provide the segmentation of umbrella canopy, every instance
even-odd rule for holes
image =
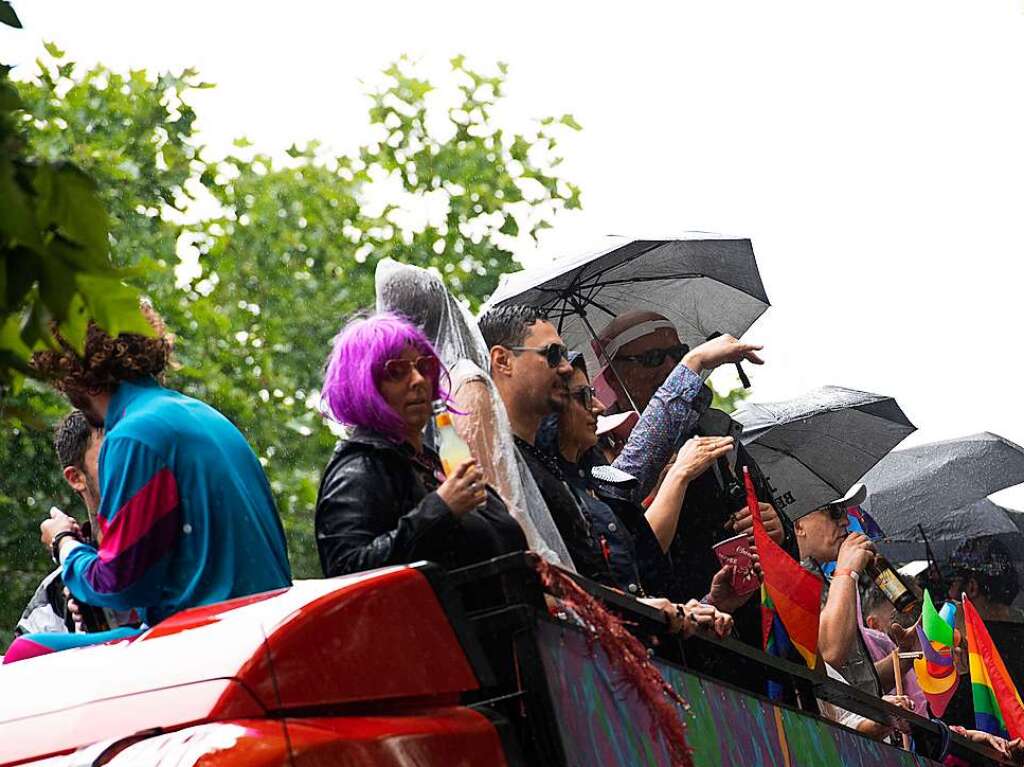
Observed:
[[[623,313],[641,310],[657,312],[674,323],[681,341],[693,348],[716,331],[740,337],[769,305],[749,239],[732,239],[701,233],[674,240],[634,240],[611,236],[600,250],[554,260],[550,265],[503,275],[487,306],[522,304],[539,307],[557,327],[567,346],[584,352],[590,370],[597,370],[599,365],[590,343],[611,320]]]
[[[792,519],[796,519],[840,497],[872,467],[916,428],[891,397],[826,385],[793,400],[773,403],[743,403],[731,416],[744,426],[740,439],[766,476],[775,493],[775,504]]]
[[[907,561],[925,558],[925,535],[939,563],[947,562],[954,550],[966,540],[982,537],[993,537],[1006,545],[1018,566],[1024,562],[1024,535],[1020,532],[1024,526],[1024,514],[1004,507],[984,498],[966,506],[931,516],[918,527],[908,530],[891,531],[886,529],[887,537],[878,543],[880,550],[887,556],[895,561]]]
[[[896,540],[921,541],[918,524],[929,530],[941,523],[941,519],[986,499],[991,494],[1024,481],[1024,450],[1003,437],[987,432],[957,439],[930,443],[892,452],[863,478],[869,493],[865,506],[890,538]]]

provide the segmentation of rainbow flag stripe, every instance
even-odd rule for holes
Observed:
[[[773,612],[779,618],[792,645],[800,654],[809,668],[815,669],[817,658],[818,622],[820,612],[822,581],[795,561],[766,534],[760,515],[756,494],[748,470],[744,466],[744,481],[746,486],[748,505],[752,515],[754,537],[764,576],[762,604],[770,604]],[[765,642],[769,639],[763,618],[762,626]]]
[[[1024,704],[982,620],[965,595],[963,601],[976,728],[1003,737],[1015,738],[1024,737]]]

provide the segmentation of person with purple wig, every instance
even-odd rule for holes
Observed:
[[[322,476],[315,516],[315,532],[322,569],[327,577],[426,559],[452,569],[527,548],[523,533],[497,493],[484,483],[482,471],[474,460],[465,461],[446,479],[437,456],[423,441],[423,429],[431,418],[434,399],[448,399],[440,379],[447,374],[430,342],[417,327],[394,315],[383,313],[350,321],[335,339],[326,370],[321,397],[330,417],[352,428],[348,437],[338,444]]]

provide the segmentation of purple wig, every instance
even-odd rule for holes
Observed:
[[[420,329],[394,314],[380,313],[350,321],[334,339],[324,378],[321,399],[330,415],[340,423],[372,430],[400,443],[406,439],[406,423],[384,399],[378,388],[387,360],[399,358],[408,345],[412,345],[420,354],[438,356],[431,343]],[[448,394],[436,380],[430,397],[448,400]],[[442,375],[447,376],[447,370],[441,365]]]

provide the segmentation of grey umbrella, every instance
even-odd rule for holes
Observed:
[[[1024,482],[1024,450],[1001,436],[986,432],[952,440],[930,443],[892,452],[862,479],[868,487],[868,499],[865,506],[891,540],[922,541],[918,525],[923,526],[926,531],[946,523],[944,518],[956,519],[959,510],[968,509],[1000,490]],[[972,512],[966,511],[963,516],[969,518]]]
[[[599,250],[556,260],[545,266],[503,275],[487,306],[522,304],[539,307],[556,326],[568,347],[583,351],[589,368],[595,371],[600,365],[590,343],[610,320],[628,311],[647,310],[659,313],[674,323],[681,341],[693,348],[717,331],[740,337],[769,305],[749,239],[731,239],[700,232],[674,240],[635,240],[610,236]]]
[[[915,429],[892,397],[827,385],[792,400],[773,403],[743,403],[731,416],[744,426],[741,441],[756,461],[774,490],[776,505],[793,520],[841,497],[873,466]]]
[[[985,498],[958,509],[939,511],[912,529],[889,530],[881,523],[887,536],[878,543],[881,551],[893,561],[908,561],[926,558],[925,537],[938,562],[946,562],[957,547],[966,540],[981,537],[993,537],[1006,545],[1018,566],[1024,562],[1024,514],[1004,507]]]

